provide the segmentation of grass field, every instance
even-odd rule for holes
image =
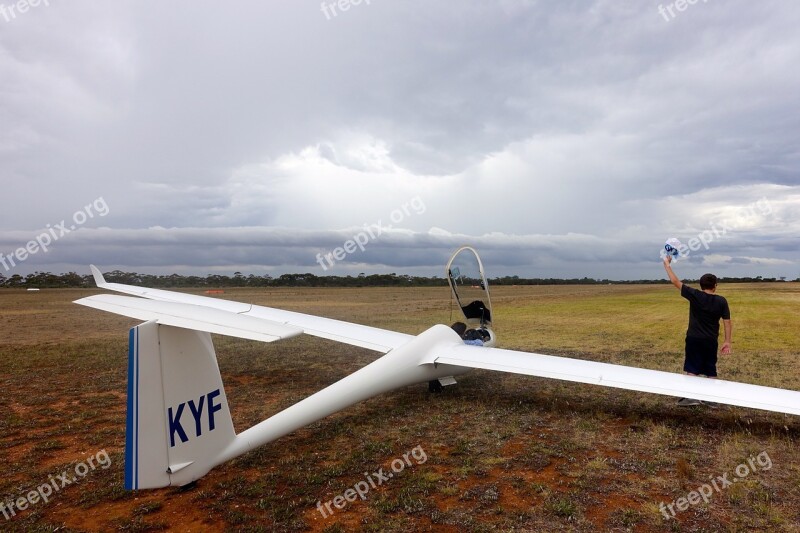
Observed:
[[[129,493],[123,490],[127,329],[137,322],[70,304],[96,290],[0,291],[0,502],[11,502],[105,449],[112,466],[94,470],[9,520],[0,514],[1,531],[354,531],[800,531],[800,418],[741,408],[680,408],[673,398],[485,371],[470,372],[442,394],[428,394],[426,384],[408,387],[356,405],[215,469],[190,488]],[[495,323],[501,347],[680,372],[688,306],[673,287],[663,286],[622,286],[497,287],[493,289]],[[237,430],[241,431],[376,359],[376,353],[306,336],[268,345],[215,336],[219,363]],[[734,326],[734,354],[719,361],[720,378],[800,391],[800,285],[795,283],[720,286],[730,303]],[[452,322],[447,289],[228,289],[225,298],[288,309],[417,334],[433,324]],[[414,448],[423,450],[428,460],[408,466],[403,472],[325,519],[317,510],[317,501],[328,501]],[[660,509],[721,476],[735,482],[667,520]],[[738,477],[736,468],[750,459],[751,473]],[[770,468],[752,458],[768,458]]]

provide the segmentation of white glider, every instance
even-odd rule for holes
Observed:
[[[482,265],[475,249],[462,247],[452,256],[446,271],[455,298],[469,326],[487,331],[488,341],[484,347],[469,346],[448,326],[436,325],[416,336],[283,310],[194,295],[106,282],[98,268],[90,266],[98,287],[135,296],[96,295],[75,301],[82,305],[146,321],[130,330],[129,339],[125,488],[131,490],[185,485],[198,479],[218,465],[363,400],[397,388],[438,379],[445,384],[454,382],[452,377],[479,368],[708,401],[791,414],[800,416],[800,392],[782,389],[497,348],[491,326],[491,304]],[[210,333],[273,342],[304,333],[382,352],[383,356],[352,374],[237,435],[233,425]]]

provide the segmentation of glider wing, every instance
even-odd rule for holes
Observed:
[[[95,266],[90,265],[97,287],[161,302],[168,302],[218,310],[233,315],[296,327],[307,334],[365,348],[384,353],[408,343],[414,336],[406,334],[353,323],[267,307],[184,293],[106,282],[101,272]],[[75,302],[111,312],[116,312],[106,302],[97,300],[102,296],[92,296]],[[158,305],[151,310],[161,309]],[[121,312],[126,316],[135,316]]]
[[[461,345],[447,349],[447,353],[440,353],[428,362],[434,363],[514,373],[678,397],[682,397],[791,414],[800,416],[800,392],[742,383],[611,364],[495,348],[485,348]]]

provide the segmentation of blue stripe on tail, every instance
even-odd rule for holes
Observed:
[[[136,397],[138,392],[138,348],[137,343],[138,327],[130,328],[129,335],[128,374],[127,403],[126,429],[125,468],[125,478],[124,485],[126,490],[135,490],[138,485],[138,465],[135,464],[138,454],[136,449],[138,424],[138,402]]]

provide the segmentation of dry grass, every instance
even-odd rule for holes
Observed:
[[[136,322],[72,305],[70,301],[97,291],[65,290],[34,293],[0,290],[0,469],[0,498],[8,502],[103,448],[112,455],[112,468],[90,472],[87,478],[8,522],[0,515],[0,528],[21,531],[151,531],[160,529],[270,531],[510,531],[595,530],[665,531],[799,530],[800,468],[795,458],[800,431],[797,417],[736,408],[684,409],[665,397],[489,372],[473,371],[440,395],[428,395],[425,385],[412,386],[359,404],[215,469],[190,490],[171,489],[130,493],[122,491],[126,368],[126,329]],[[501,346],[673,371],[681,368],[687,304],[668,286],[499,287],[492,291]],[[307,337],[269,345],[218,337],[214,339],[236,427],[241,430],[354,371],[377,357],[373,352]],[[788,283],[721,286],[733,309],[735,354],[719,363],[722,378],[800,390],[796,361],[800,348],[800,286]],[[447,289],[313,289],[229,290],[225,297],[419,334],[433,323],[451,321]],[[316,501],[326,501],[417,445],[425,448],[428,458],[326,520],[316,511]],[[768,452],[774,467],[757,473],[667,521],[657,506],[680,498],[715,476],[720,476],[762,451]]]

